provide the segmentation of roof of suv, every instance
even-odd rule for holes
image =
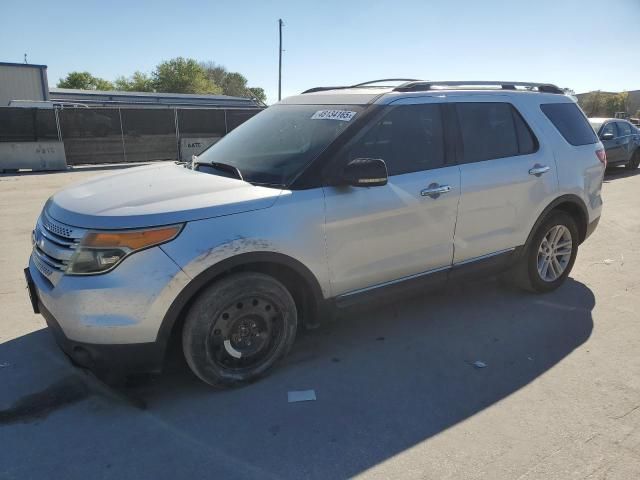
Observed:
[[[359,104],[363,105],[372,103],[383,94],[393,92],[392,88],[386,87],[382,88],[360,88],[344,89],[326,90],[296,95],[284,99],[279,103],[284,104]]]
[[[285,104],[323,104],[330,105],[353,104],[365,105],[372,103],[378,103],[385,104],[400,98],[422,96],[427,96],[442,92],[464,94],[468,93],[494,95],[498,94],[502,95],[515,93],[543,95],[547,97],[554,97],[558,102],[558,97],[567,98],[563,90],[554,85],[522,82],[484,81],[417,81],[411,80],[396,86],[373,86],[377,81],[345,87],[316,87],[297,95],[286,98],[278,103]]]

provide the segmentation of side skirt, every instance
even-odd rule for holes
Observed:
[[[462,262],[451,266],[401,278],[396,280],[339,295],[331,302],[335,308],[341,309],[373,301],[386,300],[407,295],[412,295],[441,288],[449,282],[484,277],[508,270],[522,255],[523,247],[517,247]]]

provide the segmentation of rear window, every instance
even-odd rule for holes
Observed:
[[[553,124],[569,144],[576,146],[591,144],[598,142],[596,134],[578,107],[575,103],[555,103],[551,104],[541,104],[540,108]]]

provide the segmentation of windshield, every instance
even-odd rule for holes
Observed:
[[[363,110],[363,106],[343,105],[275,105],[263,111],[235,129],[199,156],[196,161],[201,164],[215,163],[229,165],[237,169],[244,180],[253,183],[267,185],[287,185],[332,142],[336,139],[357,116]]]
[[[591,121],[590,119],[589,123],[596,133],[598,133],[603,123],[604,122]]]

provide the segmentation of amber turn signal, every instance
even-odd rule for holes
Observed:
[[[153,229],[124,232],[89,232],[83,239],[81,244],[83,247],[106,248],[127,248],[133,251],[159,244],[175,238],[180,231],[181,226],[171,226]]]

